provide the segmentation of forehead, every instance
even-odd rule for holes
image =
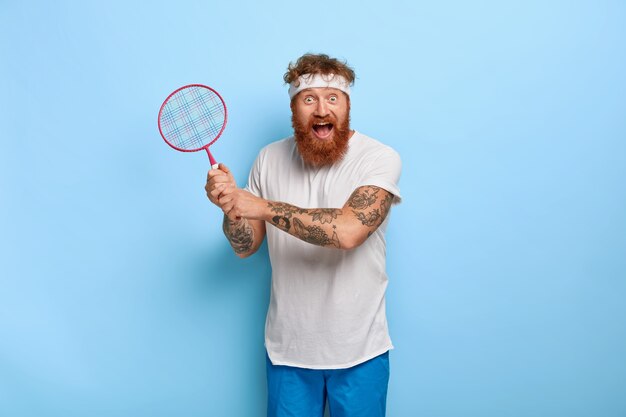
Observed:
[[[312,88],[308,88],[303,90],[298,93],[299,97],[311,95],[316,96],[324,96],[333,95],[345,94],[340,90],[335,88],[323,87],[316,87]]]

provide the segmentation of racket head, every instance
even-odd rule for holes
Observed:
[[[164,101],[159,111],[158,118],[158,125],[160,134],[167,144],[178,151],[187,152],[193,152],[205,149],[209,155],[208,147],[214,143],[221,135],[226,127],[227,119],[227,108],[223,99],[219,93],[211,87],[200,84],[190,84],[179,88],[170,94]]]

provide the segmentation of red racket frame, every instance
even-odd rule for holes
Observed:
[[[160,108],[158,115],[158,124],[159,132],[166,143],[174,149],[183,152],[196,152],[205,149],[208,155],[211,165],[213,166],[217,164],[210,151],[209,148],[222,134],[227,124],[228,114],[227,108],[225,102],[220,94],[214,89],[208,86],[201,84],[190,84],[181,87],[172,92],[164,101]],[[183,149],[175,146],[169,142],[163,133],[161,127],[161,115],[164,107],[171,97],[182,90],[191,87],[198,87],[205,88],[213,92],[220,100],[224,108],[224,122],[222,128],[213,140],[207,144],[197,149]]]

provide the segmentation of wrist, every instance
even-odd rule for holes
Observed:
[[[228,215],[224,214],[224,223],[226,223],[230,226],[234,227],[242,225],[247,220],[243,217],[238,217],[234,219],[230,218]]]
[[[268,201],[262,198],[258,197],[257,196],[257,200],[255,204],[254,214],[250,218],[257,220],[267,221],[269,214]]]

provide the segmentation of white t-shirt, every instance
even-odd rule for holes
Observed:
[[[265,343],[268,354],[273,364],[315,369],[337,369],[350,367],[370,359],[393,348],[388,332],[385,308],[385,293],[388,279],[385,266],[385,231],[389,217],[361,246],[351,250],[321,247],[303,241],[269,224],[266,226],[269,252],[272,268],[271,298],[266,320]],[[370,185],[380,187],[395,195],[394,204],[400,201],[398,182],[401,170],[400,156],[391,148],[356,131],[349,141],[349,148],[343,160],[329,166],[314,168],[303,163],[293,137],[274,142],[261,150],[250,173],[247,189],[252,193],[267,200],[284,202],[303,208],[342,208],[356,187]]]

